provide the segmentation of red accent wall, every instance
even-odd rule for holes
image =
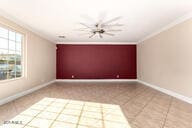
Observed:
[[[136,45],[74,45],[58,44],[57,47],[57,79],[135,79],[137,77],[136,74]],[[71,78],[73,74],[74,78]],[[118,77],[117,75],[119,75],[119,78]]]

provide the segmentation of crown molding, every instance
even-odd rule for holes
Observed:
[[[51,42],[55,44],[55,41],[47,35],[42,34],[40,31],[36,30],[28,25],[19,20],[17,20],[17,18],[12,16],[5,12],[1,10],[0,11],[0,16],[1,16],[6,19],[10,21],[11,22],[12,22],[17,25],[24,29],[25,29],[37,35],[42,38]]]
[[[138,41],[138,43],[140,43],[157,35],[160,33],[173,27],[176,26],[176,25],[181,23],[192,18],[192,12],[188,13],[185,15],[175,20],[167,25],[156,31],[146,36]]]
[[[57,44],[67,44],[80,45],[88,45],[86,44],[91,45],[99,45],[97,44],[102,45],[125,45],[136,44],[139,42],[57,42]]]

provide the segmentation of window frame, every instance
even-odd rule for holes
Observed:
[[[21,68],[22,66],[21,70],[21,74],[22,73],[20,77],[17,77],[9,79],[0,80],[0,84],[2,83],[14,81],[19,80],[25,78],[27,73],[26,72],[26,43],[27,45],[26,41],[27,43],[26,36],[26,31],[25,33],[22,29],[21,31],[20,28],[14,27],[10,25],[5,24],[1,22],[0,23],[0,27],[7,30],[9,31],[7,32],[11,31],[22,35],[21,48]],[[1,37],[0,38],[5,39],[7,38]],[[10,41],[9,39],[8,37],[8,41]],[[8,49],[5,50],[9,50],[9,46]],[[15,42],[16,44],[16,41]]]

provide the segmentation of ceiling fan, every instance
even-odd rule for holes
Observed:
[[[116,32],[122,31],[121,29],[117,29],[117,27],[123,26],[123,24],[120,24],[115,21],[117,21],[122,18],[120,17],[116,17],[109,20],[104,21],[104,16],[97,21],[96,22],[92,20],[93,23],[85,24],[87,23],[78,23],[82,26],[84,26],[84,28],[77,29],[77,31],[86,32],[81,34],[84,35],[89,35],[89,38],[91,38],[95,36],[96,35],[97,35],[101,38],[103,38],[104,35],[112,36],[116,35],[113,33]],[[91,19],[90,17],[86,17],[86,19]]]

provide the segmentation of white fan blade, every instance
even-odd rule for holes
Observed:
[[[114,36],[114,34],[110,33],[105,33],[107,32],[104,33],[102,33],[110,36]]]
[[[123,30],[118,29],[120,30],[114,30],[116,29],[112,30],[114,29],[105,30],[108,32],[118,32]]]
[[[102,38],[104,37],[99,33],[99,37]]]
[[[88,29],[74,29],[74,31],[79,31],[90,32],[92,30]]]
[[[92,29],[90,30],[94,29],[88,25],[87,25],[84,23],[79,23],[82,25],[86,27],[87,28]]]
[[[82,30],[89,30],[89,28],[79,28],[75,29],[72,29],[77,31]]]
[[[117,17],[115,18],[114,18],[110,20],[103,23],[101,24],[105,25],[118,20],[122,18],[123,17]]]
[[[92,33],[80,33],[82,34],[77,34],[80,35],[90,35]]]
[[[90,36],[88,37],[91,38],[95,35],[95,34],[95,33]]]
[[[116,27],[123,26],[123,24],[117,24],[119,23],[115,24],[110,24],[104,25],[104,24],[101,26],[107,28],[112,27]]]

